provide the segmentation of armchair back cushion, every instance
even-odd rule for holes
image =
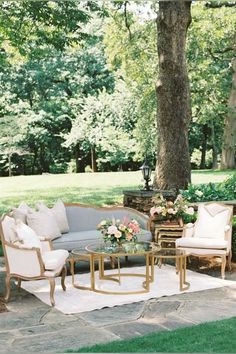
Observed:
[[[204,204],[199,206],[198,211],[198,217],[194,229],[194,237],[201,238],[205,238],[224,239],[225,235],[225,226],[229,223],[230,219],[231,210],[227,207],[220,205],[216,203],[208,204]]]
[[[6,215],[2,222],[2,225],[3,233],[5,241],[10,242],[14,242],[18,240],[18,238],[15,229],[15,219]]]

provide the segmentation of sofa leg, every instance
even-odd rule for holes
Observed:
[[[9,300],[10,294],[10,274],[6,274],[5,281],[6,290],[4,298],[6,302]]]
[[[115,264],[114,257],[110,257],[110,263],[113,270],[115,268]]]
[[[55,279],[53,278],[48,278],[50,285],[50,297],[51,305],[54,306],[55,304],[54,296],[55,284]]]
[[[61,285],[63,290],[66,291],[65,280],[67,272],[67,269],[65,265],[62,269],[61,276]]]
[[[221,257],[222,261],[221,268],[221,275],[222,279],[225,279],[225,274],[226,260],[226,256],[225,255]]]

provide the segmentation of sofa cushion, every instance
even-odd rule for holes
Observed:
[[[52,241],[54,250],[55,249],[65,249],[69,251],[73,249],[86,247],[89,243],[92,243],[96,241],[102,241],[102,239],[100,231],[96,230],[90,230],[88,231],[84,231],[70,232],[66,234],[64,234],[59,238]],[[140,231],[137,236],[138,241],[150,241],[152,240],[152,236],[150,231],[146,230],[140,230]]]
[[[29,213],[31,213],[35,211],[35,210],[29,207],[25,202],[21,202],[18,207],[19,208],[13,208],[12,213],[13,218],[16,220],[20,220],[24,223],[26,224],[27,220],[26,220],[28,212]]]
[[[183,237],[176,240],[176,247],[183,247],[196,248],[215,249],[226,249],[228,244],[228,242],[227,241],[222,239],[204,238],[187,237]]]
[[[67,218],[66,211],[64,203],[60,200],[58,200],[54,205],[52,208],[48,208],[45,204],[41,202],[36,204],[37,205],[37,209],[40,210],[45,211],[52,212],[55,218],[61,233],[68,233],[69,231],[69,227]]]
[[[54,215],[50,211],[50,213],[46,211],[38,211],[33,213],[29,213],[27,216],[27,222],[30,227],[34,230],[39,237],[44,237],[49,238],[52,240],[56,238],[61,236],[60,230],[58,226]]]
[[[63,249],[57,249],[59,250],[54,250],[46,252],[45,251],[42,255],[42,257],[44,264],[45,270],[56,270],[59,268],[63,266],[69,254],[67,253],[69,252]]]
[[[99,231],[97,230],[88,230],[90,231],[85,231],[71,232],[64,234],[59,238],[52,241],[53,247],[53,249],[64,249],[70,251],[77,248],[82,248],[86,246],[90,243],[92,243],[102,238]]]

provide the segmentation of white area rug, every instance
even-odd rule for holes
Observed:
[[[107,307],[111,307],[140,301],[183,293],[179,291],[179,277],[175,272],[175,268],[168,265],[163,265],[161,269],[155,266],[154,282],[150,284],[150,292],[141,294],[118,295],[102,294],[86,290],[80,290],[72,286],[71,280],[71,276],[66,277],[66,283],[67,291],[63,291],[60,284],[60,278],[56,278],[55,299],[55,308],[66,314],[70,314],[84,312]],[[187,274],[186,281],[190,282],[190,288],[186,292],[192,292],[222,287],[236,284],[236,282],[224,280],[201,274],[187,270]],[[98,281],[98,273],[96,270],[96,284],[97,288],[116,291],[141,289],[144,278],[140,277],[123,277],[120,285],[115,282],[107,280]],[[49,285],[47,280],[39,280],[37,281],[26,281],[22,282],[22,288],[38,297],[42,301],[50,305]],[[89,273],[77,274],[75,277],[75,282],[86,286],[90,286]],[[133,267],[131,268],[122,268],[122,272],[144,273],[144,267]],[[104,274],[115,272],[118,270],[108,270]]]

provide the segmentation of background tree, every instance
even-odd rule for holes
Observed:
[[[155,184],[158,188],[165,189],[185,189],[190,181],[190,164],[188,140],[188,128],[191,117],[190,97],[190,93],[186,62],[185,49],[187,30],[191,22],[191,15],[190,11],[191,1],[160,1],[157,23],[158,39],[157,37],[159,70],[159,77],[156,85],[158,105],[157,120],[158,134],[159,134]]]

